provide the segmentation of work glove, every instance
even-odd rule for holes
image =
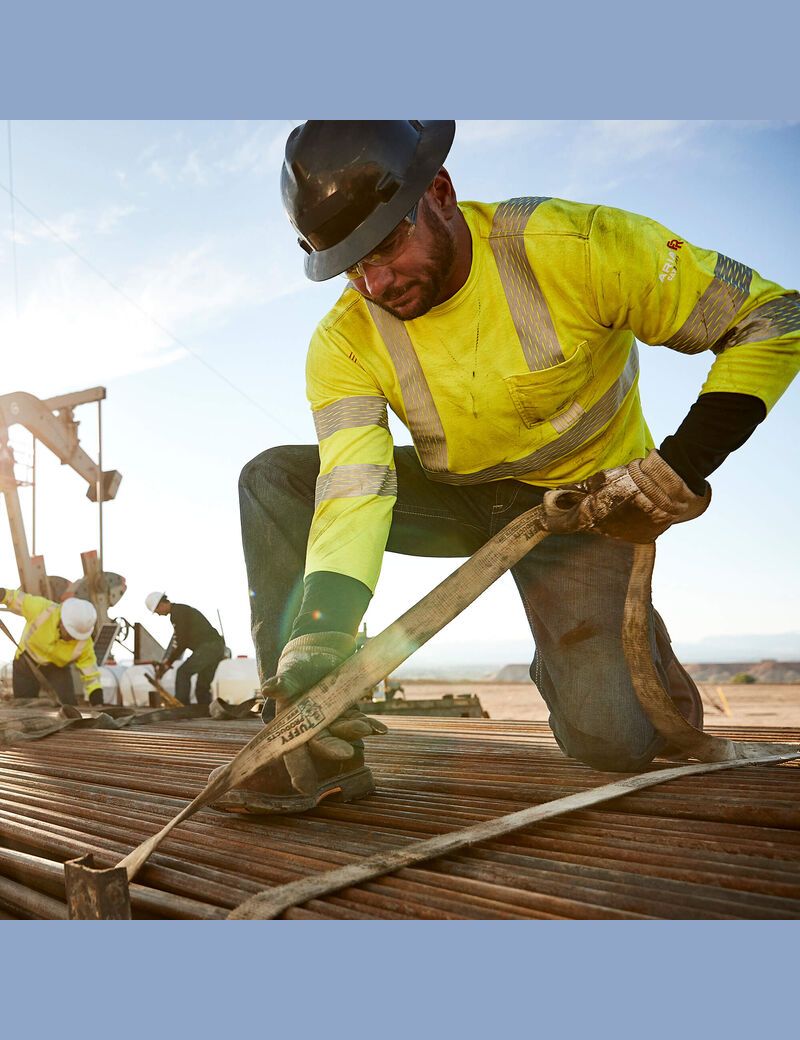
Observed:
[[[582,484],[546,492],[543,503],[547,528],[553,533],[564,533],[579,530],[590,530],[611,537],[641,543],[653,541],[672,525],[696,518],[708,508],[712,492],[708,483],[703,495],[696,495],[655,449],[646,458],[634,460],[627,465],[600,471]]]
[[[262,694],[275,699],[277,715],[355,652],[356,645],[354,637],[342,632],[323,632],[303,635],[290,640],[284,649],[279,660],[276,674],[262,685]],[[389,731],[385,725],[366,716],[356,708],[350,708],[327,727],[319,732],[304,745],[289,752],[283,758],[295,789],[305,794],[314,792],[318,783],[313,758],[341,761],[353,756],[354,750],[352,742],[373,734],[384,734]],[[266,720],[266,705],[262,718]]]

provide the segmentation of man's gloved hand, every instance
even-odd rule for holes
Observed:
[[[589,529],[607,536],[634,542],[652,542],[672,525],[696,518],[704,512],[710,503],[711,489],[707,483],[704,495],[696,495],[654,449],[643,459],[634,460],[626,466],[616,467],[598,472],[581,485],[546,492],[543,504],[549,529],[555,533]]]
[[[162,661],[154,663],[154,675],[157,680],[160,680],[169,668],[169,664]]]
[[[262,684],[263,695],[275,698],[278,714],[355,652],[355,638],[347,634],[336,631],[302,635],[291,640],[284,649],[279,660],[276,675]],[[389,731],[385,725],[368,717],[355,708],[351,708],[309,740],[307,744],[286,754],[284,759],[294,787],[302,793],[311,793],[316,787],[318,781],[311,756],[339,761],[352,757],[354,752],[351,742],[373,734],[384,734]]]

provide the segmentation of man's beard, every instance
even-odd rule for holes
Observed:
[[[409,321],[424,315],[440,302],[444,287],[452,271],[456,255],[456,242],[449,226],[425,200],[431,244],[429,258],[420,265],[418,272],[410,282],[398,289],[392,288],[379,299],[369,298],[379,307],[400,320]],[[412,310],[400,312],[392,306],[392,301],[403,297],[412,287],[417,287],[417,299]]]

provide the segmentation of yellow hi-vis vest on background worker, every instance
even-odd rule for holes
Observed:
[[[92,639],[64,639],[60,632],[61,605],[42,597],[25,593],[21,590],[6,590],[3,602],[11,611],[24,617],[27,623],[19,642],[19,649],[15,656],[19,659],[24,649],[38,665],[51,664],[61,668],[76,665],[87,697],[94,691],[102,688]]]
[[[320,445],[321,466],[305,572],[329,571],[352,576],[374,592],[397,493],[387,404],[410,430],[421,465],[430,479],[464,486],[508,478],[553,488],[644,456],[654,446],[639,403],[637,339],[689,354],[712,350],[716,357],[701,392],[724,391],[760,397],[769,411],[800,368],[800,296],[760,277],[754,270],[715,251],[697,248],[651,219],[615,209],[544,198],[524,198],[498,204],[465,203],[460,206],[472,238],[472,265],[466,282],[454,296],[415,320],[400,322],[349,287],[313,333],[307,361],[307,387]]]

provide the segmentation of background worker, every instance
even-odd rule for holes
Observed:
[[[40,685],[25,658],[28,654],[55,690],[63,704],[76,704],[71,666],[76,665],[84,692],[91,704],[96,706],[103,703],[102,688],[92,637],[97,618],[96,609],[91,602],[73,597],[57,604],[46,598],[25,593],[20,589],[13,590],[0,588],[0,601],[14,613],[24,617],[27,623],[20,638],[12,669],[13,694],[15,698],[34,698],[38,696]]]
[[[551,728],[564,753],[601,770],[637,771],[667,749],[637,701],[621,645],[622,610],[632,561],[632,541],[651,541],[674,524],[699,517],[710,503],[709,475],[750,436],[789,384],[800,366],[800,297],[715,250],[700,248],[653,220],[620,210],[537,196],[498,203],[460,203],[443,164],[455,132],[451,121],[308,122],[289,135],[281,181],[285,208],[299,236],[308,277],[315,282],[343,274],[349,282],[312,337],[307,360],[307,388],[320,446],[271,448],[244,467],[239,488],[255,647],[265,690],[290,700],[353,652],[355,631],[375,589],[384,550],[426,556],[467,556],[523,511],[554,500],[554,488],[589,480],[592,490],[621,479],[636,487],[636,498],[591,533],[553,534],[512,569],[537,646],[531,675],[549,707]],[[716,356],[706,381],[679,428],[655,450],[639,399],[637,339],[688,355],[709,350]],[[651,610],[651,647],[661,678],[680,710],[696,727],[703,724],[699,693],[673,655],[666,627]],[[392,448],[387,406],[409,427],[415,447]]]
[[[199,610],[185,604],[172,603],[164,592],[157,591],[149,593],[145,601],[148,610],[162,616],[170,615],[174,631],[164,659],[156,665],[156,678],[160,678],[187,649],[193,652],[177,670],[175,684],[175,697],[187,706],[190,702],[191,677],[196,674],[195,696],[198,705],[209,706],[211,699],[210,686],[219,663],[225,656],[224,639]]]

